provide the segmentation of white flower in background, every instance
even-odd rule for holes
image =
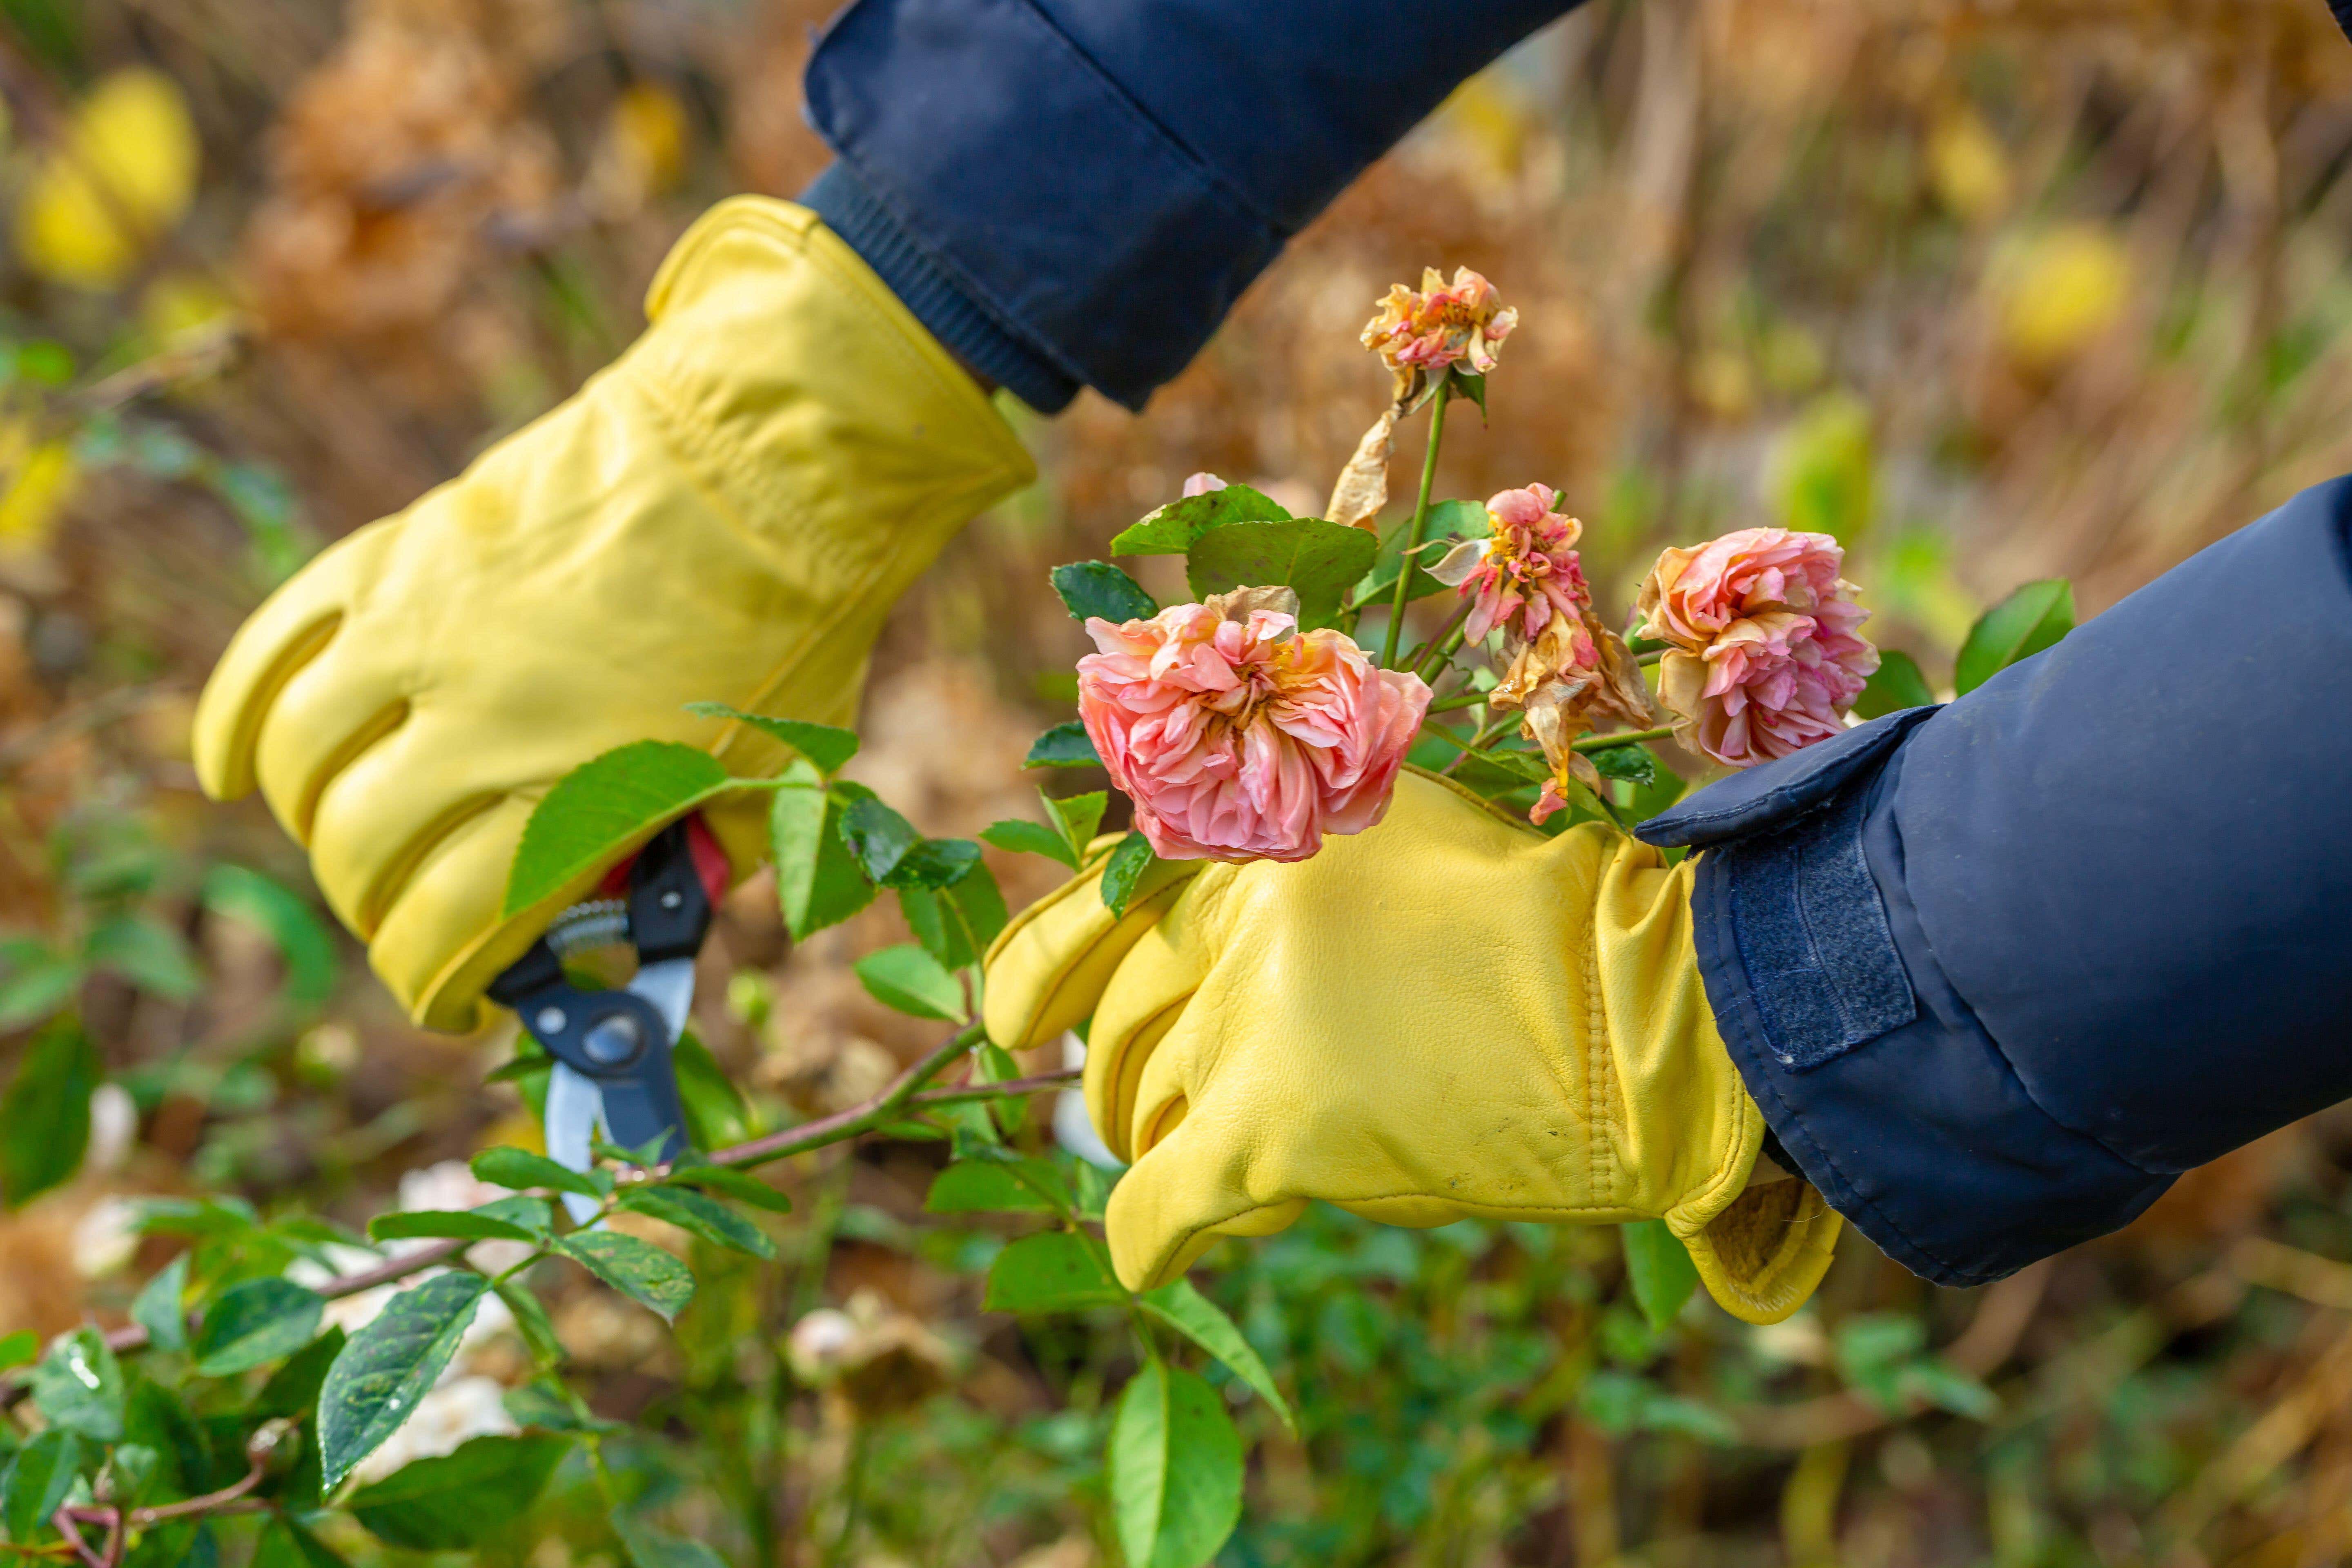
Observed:
[[[130,1263],[142,1239],[135,1226],[142,1210],[136,1201],[111,1194],[98,1198],[75,1224],[70,1237],[70,1252],[74,1270],[85,1279],[98,1279],[116,1272]]]
[[[376,1317],[395,1296],[430,1276],[447,1270],[425,1269],[403,1279],[327,1301],[322,1324],[342,1329],[347,1335],[355,1333]],[[298,1258],[285,1271],[287,1278],[308,1288],[320,1289],[336,1278],[379,1267],[385,1256],[368,1249],[330,1243],[323,1249],[325,1262]],[[514,1325],[511,1312],[498,1297],[487,1294],[480,1301],[452,1363],[453,1371],[461,1365],[467,1352]],[[413,1243],[385,1248],[394,1258],[420,1244]]]
[[[404,1173],[400,1181],[397,1201],[401,1211],[465,1211],[514,1194],[510,1189],[487,1183],[473,1175],[466,1162],[451,1160]],[[509,1241],[480,1242],[468,1250],[468,1260],[486,1273],[496,1275],[519,1263],[533,1250],[528,1243]],[[411,1247],[431,1244],[412,1242]]]
[[[117,1083],[104,1083],[92,1092],[89,1104],[89,1130],[82,1166],[84,1173],[110,1173],[121,1168],[136,1138],[139,1113],[130,1093]]]
[[[503,1405],[504,1387],[488,1376],[464,1375],[446,1378],[419,1401],[414,1414],[353,1470],[354,1479],[362,1486],[383,1479],[416,1460],[446,1456],[475,1436],[517,1435],[521,1428]]]

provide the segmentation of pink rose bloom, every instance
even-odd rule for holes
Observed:
[[[1497,493],[1487,503],[1491,532],[1486,540],[1464,540],[1430,569],[1430,575],[1474,601],[1464,628],[1465,643],[1477,645],[1497,626],[1507,626],[1517,638],[1533,640],[1557,614],[1577,622],[1590,605],[1590,592],[1575,546],[1582,532],[1580,521],[1555,510],[1558,496],[1551,487],[1538,484]],[[1589,648],[1580,662],[1594,663]]]
[[[1517,324],[1517,310],[1502,307],[1493,285],[1479,273],[1459,267],[1450,288],[1436,268],[1426,267],[1420,292],[1394,284],[1360,336],[1364,344],[1378,353],[1395,375],[1400,401],[1406,396],[1419,376],[1440,374],[1458,364],[1482,375],[1496,368],[1497,349]]]
[[[1095,616],[1085,626],[1100,651],[1078,661],[1080,716],[1113,781],[1134,802],[1136,824],[1162,858],[1297,861],[1316,854],[1324,834],[1356,834],[1379,823],[1432,694],[1418,676],[1374,668],[1353,641],[1336,630],[1297,631],[1297,598],[1288,589],[1254,588],[1116,626]]]
[[[1845,715],[1879,664],[1878,651],[1857,633],[1869,613],[1850,600],[1854,586],[1839,577],[1843,551],[1828,535],[1769,528],[1737,531],[1694,550],[1667,549],[1639,592],[1643,635],[1672,645],[1662,663],[1660,696],[1680,719],[1679,736],[1700,752],[1735,768],[1774,760],[1843,731]]]

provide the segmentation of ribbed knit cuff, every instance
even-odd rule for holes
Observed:
[[[1076,395],[1079,384],[1061,372],[959,289],[845,163],[835,162],[798,198],[853,248],[947,350],[1042,414],[1059,413]]]

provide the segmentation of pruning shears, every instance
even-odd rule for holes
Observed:
[[[630,862],[609,876],[598,897],[566,909],[528,952],[488,987],[490,998],[516,1011],[523,1026],[554,1059],[544,1102],[544,1142],[548,1155],[572,1170],[589,1169],[599,1127],[605,1141],[654,1162],[675,1159],[691,1147],[672,1058],[691,1010],[696,960],[727,877],[725,856],[698,817],[688,817],[664,829]],[[635,947],[638,962],[635,976],[617,989],[584,990],[572,984],[562,961],[570,954],[620,942]],[[597,1202],[580,1194],[565,1194],[565,1205],[581,1224],[595,1216]]]

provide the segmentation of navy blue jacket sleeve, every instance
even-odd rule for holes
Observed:
[[[2340,800],[2352,767],[2352,478],[2321,486],[2201,553],[1953,704],[1892,716],[1706,790],[1640,830],[1651,842],[1704,846],[1696,897],[1701,968],[1724,1036],[1780,1146],[1832,1205],[1898,1261],[1945,1284],[1979,1284],[2132,1219],[2183,1171],[2352,1093],[2352,837]]]
[[[806,71],[807,112],[838,159],[804,197],[880,273],[950,349],[1036,407],[1055,410],[1084,383],[1133,409],[1186,364],[1283,244],[1465,78],[1575,0],[859,0],[832,22]]]

